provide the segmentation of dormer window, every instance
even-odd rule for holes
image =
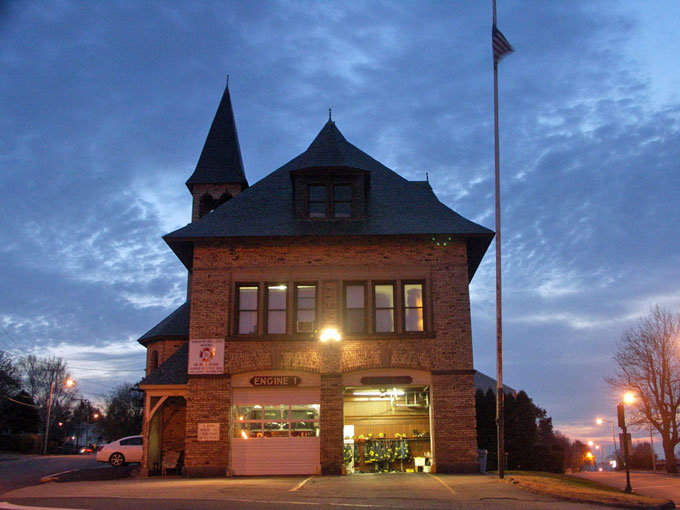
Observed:
[[[333,186],[333,209],[335,218],[352,218],[352,186],[349,184],[337,184]]]
[[[309,185],[308,190],[309,201],[308,212],[309,218],[326,218],[328,209],[327,186],[325,185]]]
[[[294,189],[294,205],[296,218],[302,220],[361,220],[365,218],[369,181],[368,172],[349,168],[310,168],[291,172]]]
[[[308,184],[308,217],[311,219],[339,219],[352,218],[352,185],[348,183],[335,184],[332,182],[321,184]]]

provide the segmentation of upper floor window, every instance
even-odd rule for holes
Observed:
[[[349,283],[345,285],[344,300],[344,329],[346,333],[361,333],[366,331],[366,308],[365,283]]]
[[[287,286],[284,284],[269,284],[267,287],[267,334],[286,334],[287,302]]]
[[[333,186],[333,209],[335,218],[352,218],[352,187],[348,184],[337,184]]]
[[[239,284],[237,287],[237,332],[241,335],[253,335],[257,333],[258,325],[258,293],[259,289],[257,285],[249,284]]]
[[[313,333],[315,329],[317,300],[316,297],[316,284],[296,284],[295,288],[296,294],[296,312],[295,333]]]
[[[409,332],[415,332],[424,331],[424,315],[423,292],[423,282],[403,282],[403,309],[404,331]]]
[[[325,185],[310,185],[308,188],[309,203],[308,201],[308,213],[310,218],[326,218],[328,209],[327,188]]]
[[[374,286],[374,324],[375,332],[380,333],[390,333],[395,331],[395,308],[394,283],[376,283]]]
[[[352,188],[351,184],[332,184],[310,184],[308,187],[308,218],[333,219],[352,218]]]

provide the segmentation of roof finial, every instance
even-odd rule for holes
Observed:
[[[429,172],[426,172],[426,180],[429,184]]]
[[[226,84],[228,88],[229,85],[229,79],[230,75],[228,73],[227,78],[227,82]]]
[[[332,120],[332,110],[333,109],[329,108],[329,122],[333,121]]]

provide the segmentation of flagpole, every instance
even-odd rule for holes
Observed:
[[[495,238],[496,258],[496,327],[497,337],[496,341],[497,369],[497,389],[496,393],[497,401],[496,417],[497,425],[497,453],[498,475],[500,479],[504,479],[504,406],[503,373],[502,326],[501,265],[501,227],[500,204],[500,179],[499,146],[498,94],[498,59],[493,57],[494,67],[494,124],[495,146],[495,224],[496,234]],[[493,0],[493,27],[496,27],[497,16],[496,11],[496,0]]]

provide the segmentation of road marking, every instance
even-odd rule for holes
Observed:
[[[298,484],[295,488],[289,490],[289,492],[296,491],[300,490],[304,485],[306,482],[312,478],[313,478],[313,475],[312,475]]]
[[[438,481],[448,489],[452,494],[456,494],[456,492],[449,486],[443,481],[434,475],[430,473],[427,473],[428,475],[432,477]]]
[[[76,509],[62,508],[60,509],[56,507],[46,507],[26,506],[16,505],[6,502],[0,502],[0,510],[83,510],[81,509]]]

